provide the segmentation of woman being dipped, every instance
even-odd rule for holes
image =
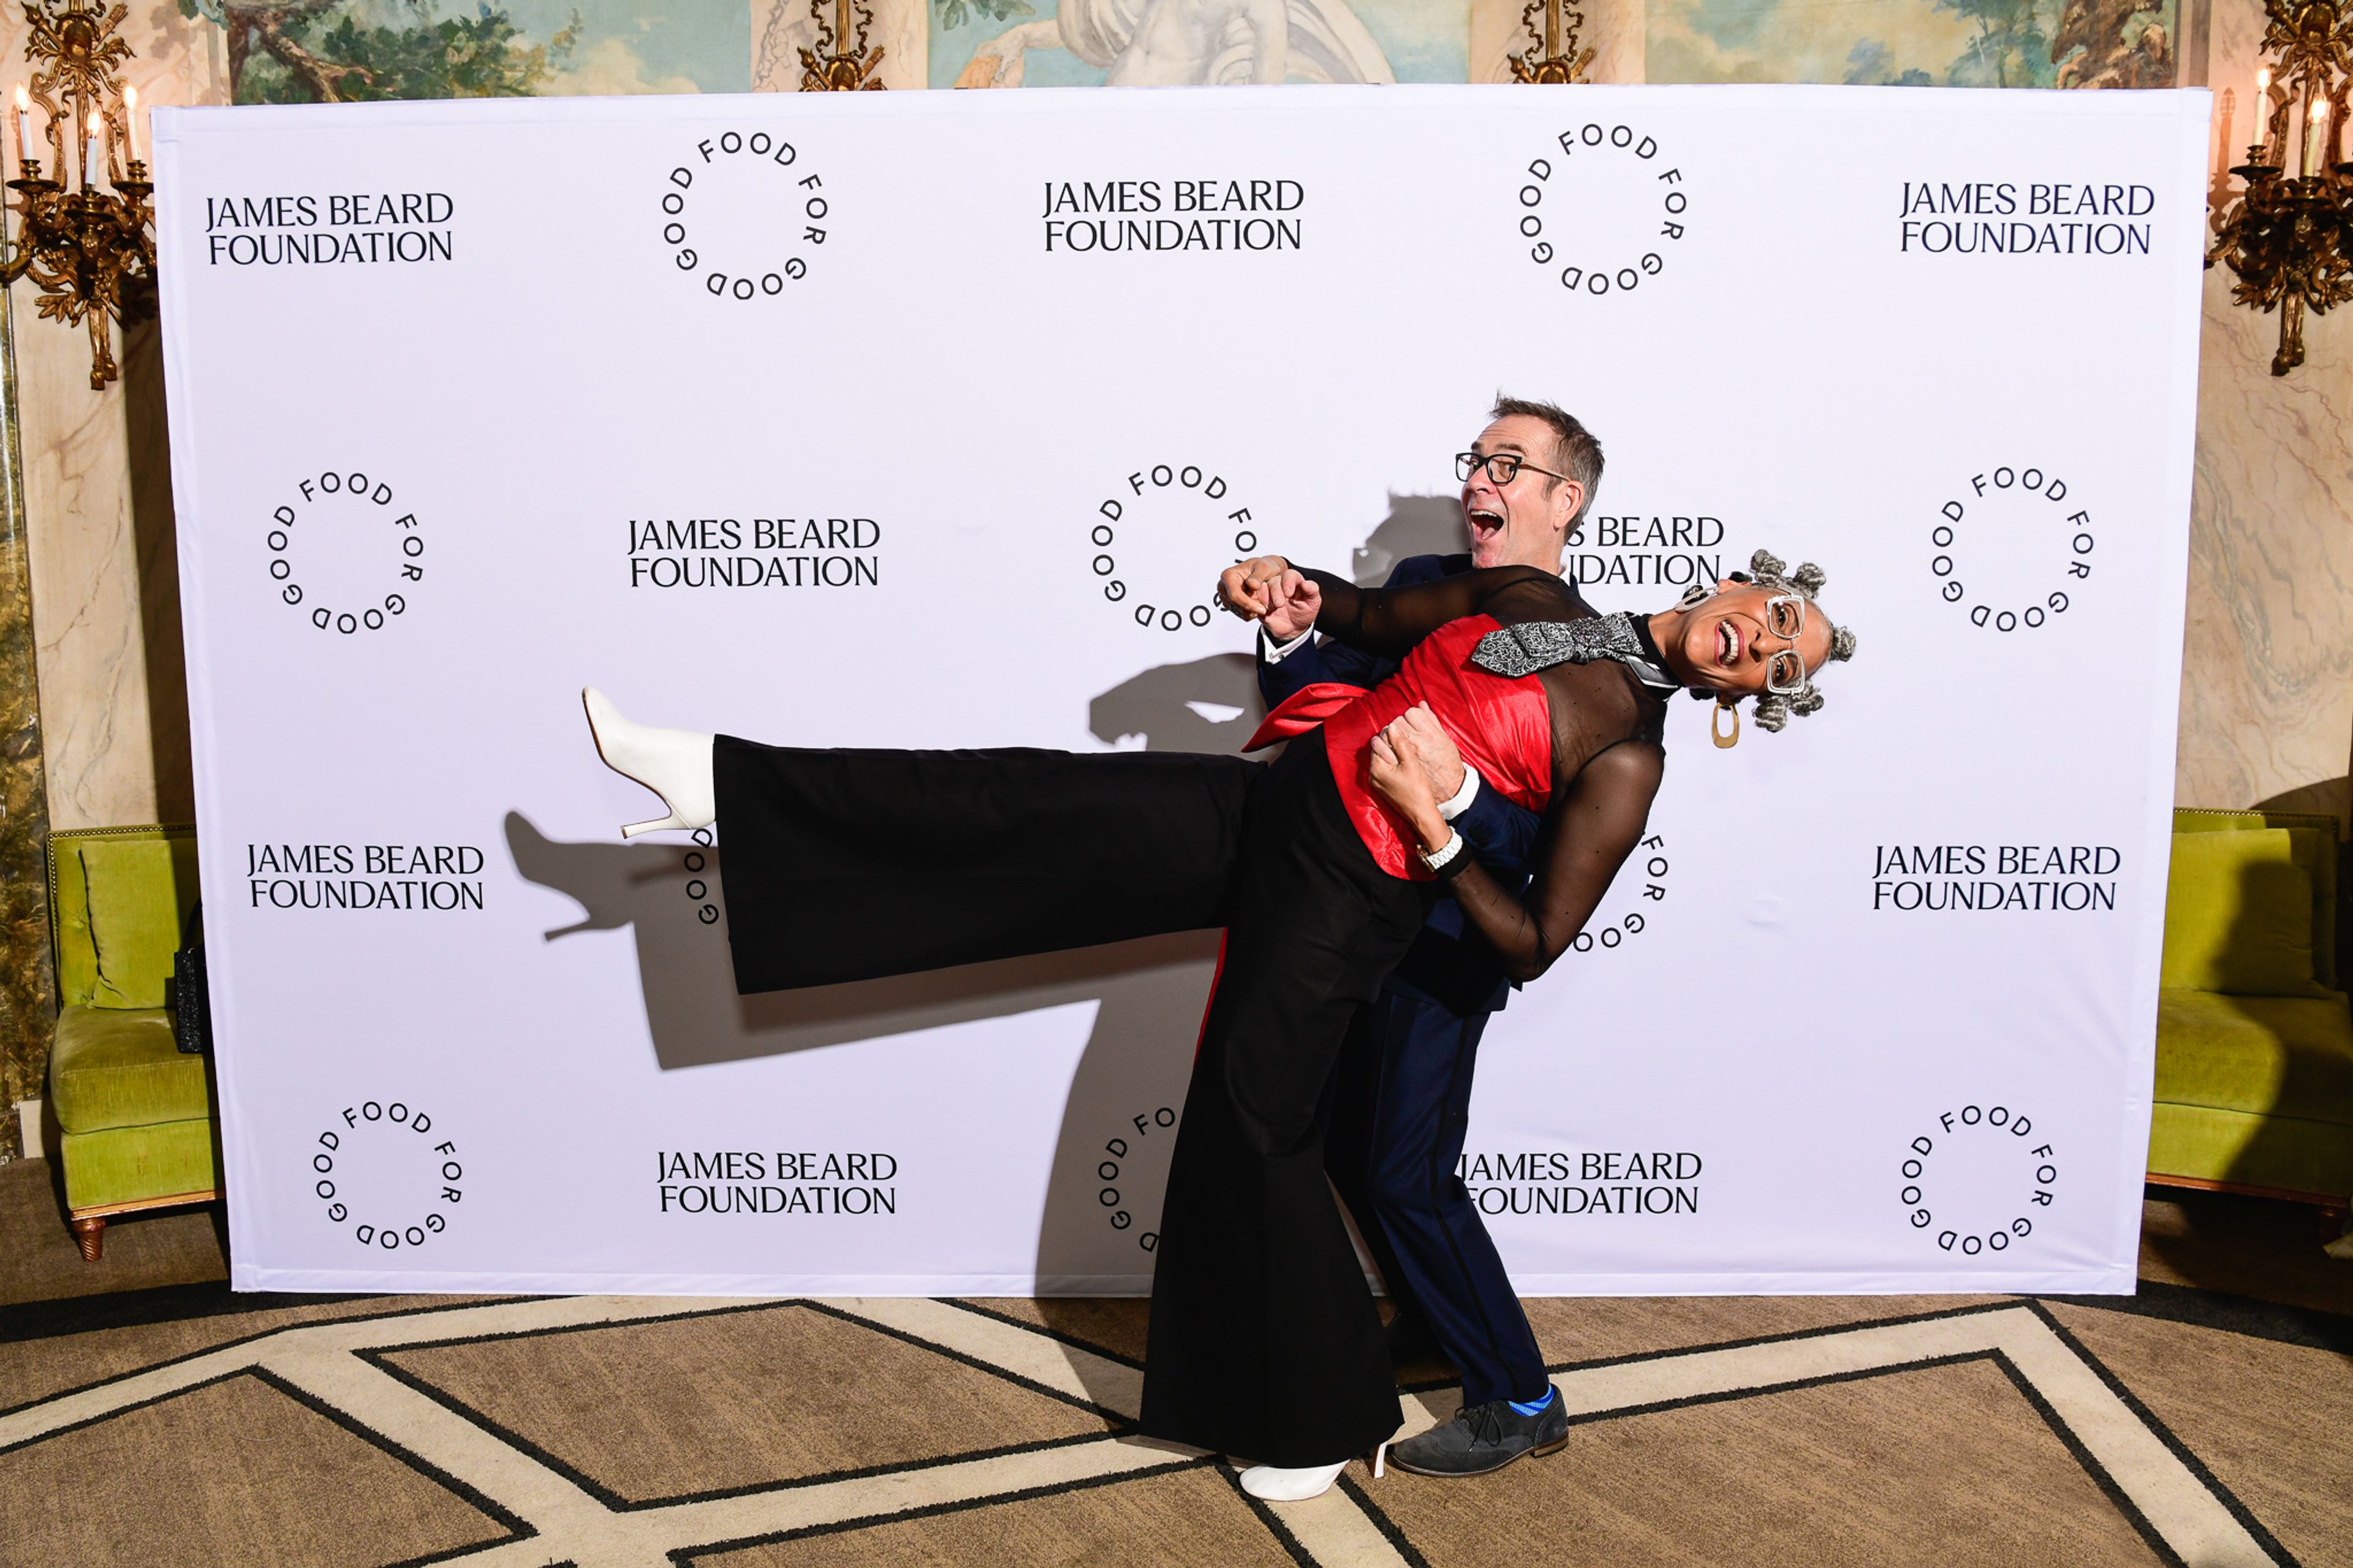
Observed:
[[[1822,574],[1757,554],[1755,581],[1729,580],[1651,616],[1597,616],[1567,583],[1535,568],[1493,568],[1403,589],[1370,590],[1270,559],[1231,573],[1220,591],[1239,614],[1260,616],[1281,598],[1311,608],[1322,631],[1403,661],[1399,673],[1374,689],[1309,688],[1278,708],[1250,744],[1297,738],[1273,764],[1190,754],[794,750],[629,724],[593,690],[585,699],[606,762],[664,796],[672,815],[624,832],[720,824],[723,884],[739,992],[826,984],[1219,925],[1229,933],[1173,1154],[1157,1247],[1141,1428],[1148,1435],[1261,1461],[1242,1478],[1254,1496],[1310,1497],[1393,1434],[1401,1417],[1378,1316],[1324,1173],[1315,1107],[1349,1021],[1406,952],[1441,878],[1514,980],[1540,975],[1578,933],[1642,831],[1662,774],[1664,702],[1680,687],[1729,704],[1753,695],[1765,729],[1820,706],[1811,676],[1853,644],[1811,605]],[[1524,894],[1486,872],[1449,828],[1418,757],[1440,728],[1485,782],[1544,818],[1535,871]]]

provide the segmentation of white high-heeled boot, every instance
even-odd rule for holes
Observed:
[[[1288,1468],[1264,1465],[1252,1466],[1243,1470],[1239,1479],[1243,1489],[1251,1496],[1268,1501],[1300,1501],[1320,1496],[1332,1486],[1345,1467],[1345,1461],[1338,1464]],[[1377,1446],[1370,1471],[1375,1479],[1384,1477],[1387,1441]]]
[[[1279,1468],[1263,1464],[1244,1468],[1240,1477],[1240,1487],[1250,1495],[1266,1501],[1299,1501],[1320,1496],[1330,1488],[1345,1467],[1345,1463],[1298,1468]]]
[[[693,829],[711,826],[716,816],[712,768],[713,735],[640,725],[623,718],[608,699],[593,688],[584,688],[582,696],[592,736],[602,760],[615,771],[655,792],[669,809],[669,816],[622,826],[624,838],[662,829]]]

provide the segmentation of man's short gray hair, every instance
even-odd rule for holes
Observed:
[[[1553,403],[1498,395],[1491,414],[1491,421],[1514,416],[1538,419],[1551,427],[1556,440],[1551,467],[1583,487],[1583,500],[1569,527],[1580,525],[1592,504],[1602,475],[1604,461],[1600,444],[1578,420]]]

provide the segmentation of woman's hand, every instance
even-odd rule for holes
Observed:
[[[1440,814],[1431,781],[1431,770],[1423,754],[1428,745],[1427,736],[1409,713],[1390,723],[1372,739],[1368,762],[1369,781],[1377,795],[1403,816],[1413,828],[1424,851],[1432,852],[1443,847],[1453,833]],[[1424,704],[1417,708],[1425,724],[1435,725]]]

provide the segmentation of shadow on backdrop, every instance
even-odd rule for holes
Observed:
[[[1063,1110],[1035,1260],[1040,1314],[1050,1327],[1084,1338],[1082,1327],[1049,1297],[1140,1291],[1149,1280],[1158,1204],[1221,935],[1214,930],[800,992],[739,996],[734,989],[717,884],[723,858],[718,847],[551,841],[518,811],[506,816],[507,842],[520,875],[579,902],[586,917],[545,934],[551,942],[583,931],[632,930],[653,1048],[663,1070],[763,1057],[1092,1000],[1100,1005]],[[1251,655],[1222,654],[1148,669],[1091,700],[1088,729],[1102,742],[1146,750],[1233,754],[1264,716]],[[1377,584],[1404,556],[1465,549],[1460,510],[1454,498],[1390,495],[1388,514],[1352,555],[1355,578]]]
[[[1377,586],[1383,584],[1400,560],[1415,555],[1461,553],[1470,549],[1459,498],[1455,495],[1404,495],[1389,492],[1388,516],[1352,553],[1352,580],[1361,586]]]
[[[1157,1204],[1220,939],[1213,930],[804,991],[739,996],[734,989],[719,889],[722,848],[673,843],[558,842],[515,811],[505,817],[506,841],[520,876],[578,902],[585,917],[545,934],[551,942],[585,931],[631,931],[656,1061],[665,1070],[753,1058],[1092,1000],[1100,1005],[1064,1107],[1034,1261],[1040,1293],[1135,1293],[1148,1280]],[[1101,740],[1149,749],[1233,752],[1264,716],[1249,657],[1226,654],[1145,671],[1092,700],[1089,727]]]

